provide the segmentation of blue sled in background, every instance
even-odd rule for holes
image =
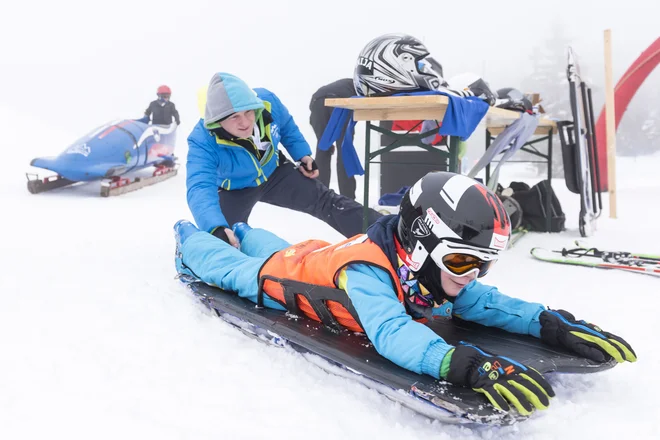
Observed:
[[[41,178],[34,174],[26,173],[28,180],[28,190],[34,194],[70,185],[79,182],[102,181],[101,196],[119,195],[174,177],[178,167],[174,153],[177,126],[175,122],[168,126],[158,125],[150,125],[137,120],[127,119],[112,122],[102,125],[78,140],[57,156],[34,158],[29,165],[58,173],[53,176]],[[151,176],[129,178],[125,174],[143,169],[148,167],[156,167]]]

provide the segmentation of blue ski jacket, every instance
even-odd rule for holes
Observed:
[[[242,80],[230,74],[218,73],[213,78],[209,86],[205,117],[198,122],[188,138],[189,149],[187,159],[187,199],[189,207],[199,228],[209,232],[219,226],[229,226],[219,204],[218,189],[238,190],[263,184],[279,165],[279,145],[284,146],[295,162],[307,155],[311,155],[311,149],[287,109],[273,92],[263,88],[250,89]],[[255,126],[261,124],[262,131],[270,142],[260,159],[239,144],[218,137],[211,130],[218,126],[220,120],[236,112],[255,109],[256,117]],[[270,112],[273,121],[265,126],[261,120],[261,112],[265,109]]]
[[[414,321],[398,298],[396,288],[392,283],[391,276],[384,270],[368,264],[359,263],[350,265],[339,274],[338,287],[346,291],[352,302],[369,339],[380,354],[402,367],[420,374],[424,373],[439,378],[442,360],[453,347],[424,324]],[[193,233],[181,246],[182,261],[204,282],[227,290],[231,290],[256,303],[258,288],[257,278],[262,265],[275,252],[290,246],[286,241],[263,229],[251,229],[241,243],[240,251],[205,232]],[[455,300],[453,307],[453,315],[467,320],[517,333],[540,337],[539,314],[546,309],[543,305],[509,297],[500,292],[494,287],[485,285],[475,280],[463,288]],[[387,216],[375,223],[367,232],[373,241],[384,240],[392,244],[393,227],[399,216]],[[282,306],[266,297],[265,306],[283,310]]]

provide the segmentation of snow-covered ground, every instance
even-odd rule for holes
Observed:
[[[518,85],[533,69],[532,57],[560,28],[592,72],[602,72],[602,29],[613,28],[614,78],[618,78],[657,34],[657,18],[646,0],[598,2],[598,18],[587,1],[557,0],[539,21],[536,3],[525,1],[469,3],[420,0],[411,5],[395,0],[374,3],[334,0],[318,14],[303,0],[220,2],[209,0],[113,0],[110,7],[83,0],[12,2],[0,14],[0,229],[4,234],[0,242],[0,439],[58,439],[384,439],[660,439],[660,381],[656,380],[660,357],[656,332],[660,280],[644,275],[547,264],[530,259],[528,251],[533,245],[559,249],[577,239],[578,198],[560,180],[553,183],[568,218],[567,231],[560,234],[527,234],[484,281],[498,286],[503,292],[570,311],[626,338],[636,350],[640,361],[588,376],[549,376],[557,394],[549,409],[521,424],[503,428],[468,428],[432,422],[349,380],[330,375],[295,354],[254,341],[212,315],[174,278],[172,225],[180,218],[191,218],[185,199],[185,165],[174,179],[118,197],[100,198],[98,182],[33,196],[27,192],[24,174],[32,157],[57,154],[77,138],[107,120],[139,117],[160,84],[169,84],[182,119],[176,155],[186,158],[186,139],[197,117],[196,91],[217,71],[235,72],[253,87],[268,87],[279,95],[310,142],[315,138],[307,121],[309,98],[319,86],[352,74],[357,54],[372,37],[389,32],[407,32],[423,40],[449,77],[467,71],[483,75],[495,89]],[[590,243],[598,247],[660,253],[658,157],[618,160],[618,220],[609,220],[607,206]],[[251,218],[251,225],[268,228],[292,242],[313,237],[334,241],[343,237],[314,217],[258,204]],[[539,180],[523,166],[505,167],[500,181],[524,180],[531,184]],[[358,127],[355,143],[359,146],[365,129]]]
[[[32,156],[57,153],[90,127],[78,127],[79,133],[59,132],[44,121],[43,130],[52,129],[50,147],[31,142],[13,150],[2,148],[12,156],[0,163],[1,224],[4,237],[0,242],[0,439],[64,438],[255,439],[326,439],[345,438],[414,439],[531,438],[535,439],[660,438],[657,368],[660,363],[656,329],[660,279],[644,275],[547,264],[530,259],[528,252],[532,246],[563,247],[580,236],[576,231],[578,200],[560,180],[553,183],[568,217],[568,230],[560,234],[529,234],[501,259],[496,269],[484,281],[497,285],[503,292],[568,310],[626,338],[638,352],[639,362],[592,375],[550,375],[557,394],[549,410],[511,428],[467,428],[432,422],[351,381],[330,375],[293,353],[254,341],[210,314],[174,278],[172,225],[180,218],[191,218],[185,199],[185,168],[173,179],[139,191],[107,199],[99,197],[97,183],[36,195],[28,194],[23,174]],[[657,176],[660,157],[618,160],[618,220],[609,220],[607,207],[590,244],[607,248],[660,253],[658,226],[660,186]],[[335,241],[342,237],[318,220],[268,205],[258,205],[250,220],[254,226],[267,227],[292,242],[312,237]],[[16,145],[29,122],[14,112],[0,109],[2,119],[13,127],[1,137],[3,145]],[[513,178],[536,182],[523,165],[504,168],[503,183]],[[185,126],[179,137],[178,155],[185,158],[185,137],[191,127]]]

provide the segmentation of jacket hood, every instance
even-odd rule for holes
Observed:
[[[228,73],[221,72],[216,74],[211,78],[206,95],[206,101],[204,119],[204,124],[207,129],[210,129],[219,127],[218,122],[234,113],[249,110],[255,110],[258,116],[264,108],[264,103],[257,95],[244,81],[237,77]]]

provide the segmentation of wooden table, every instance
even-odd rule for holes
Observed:
[[[324,101],[326,106],[343,108],[353,110],[353,117],[355,121],[365,121],[366,125],[364,177],[364,231],[368,225],[366,213],[369,205],[369,166],[371,161],[378,156],[393,150],[401,146],[401,141],[405,138],[408,146],[413,144],[434,154],[442,154],[444,159],[448,159],[448,170],[452,172],[459,172],[458,147],[458,137],[450,135],[448,145],[450,151],[447,152],[423,143],[422,139],[437,133],[438,129],[426,132],[407,136],[382,128],[371,121],[443,120],[449,101],[448,96],[438,95],[425,95],[423,96],[402,96],[351,98],[328,98]],[[509,124],[520,117],[521,113],[494,107],[490,107],[485,118],[486,126],[499,134]],[[371,131],[375,131],[398,139],[387,147],[371,152]],[[556,129],[553,121],[546,120],[539,123],[539,129],[551,134]]]

